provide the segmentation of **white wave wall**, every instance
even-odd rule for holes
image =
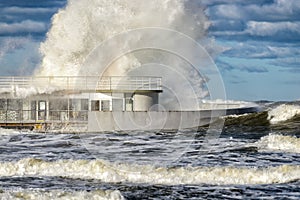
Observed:
[[[40,76],[79,75],[80,68],[91,51],[102,42],[122,32],[134,29],[148,27],[157,27],[175,30],[183,33],[197,40],[204,37],[210,23],[207,19],[202,8],[194,1],[176,0],[119,0],[91,0],[87,1],[83,0],[69,0],[67,6],[54,15],[51,28],[47,34],[47,39],[41,44],[40,49],[43,57],[41,67],[37,69],[35,74]],[[128,55],[120,60],[117,67],[108,75],[123,75],[130,68],[139,65],[139,60],[132,55]],[[120,46],[127,45],[125,40]],[[175,41],[174,46],[178,45]]]

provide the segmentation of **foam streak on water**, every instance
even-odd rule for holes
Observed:
[[[284,165],[276,167],[260,168],[250,168],[244,167],[240,168],[234,167],[186,167],[170,168],[141,165],[127,164],[115,164],[100,160],[86,161],[88,160],[60,160],[53,162],[46,162],[46,161],[28,158],[29,159],[23,159],[16,162],[5,162],[0,164],[0,176],[58,176],[71,178],[88,179],[98,179],[104,182],[127,182],[138,183],[161,184],[168,185],[191,184],[198,184],[202,183],[213,184],[261,184],[284,183],[300,179],[300,166],[296,165]]]
[[[37,200],[46,200],[50,199],[65,200],[73,199],[74,200],[88,199],[107,200],[125,200],[122,196],[119,191],[112,191],[108,190],[106,191],[98,190],[89,192],[83,191],[72,191],[54,190],[50,191],[38,190],[30,190],[19,189],[15,190],[7,190],[1,191],[0,196],[1,199],[5,199],[8,200],[12,199]]]

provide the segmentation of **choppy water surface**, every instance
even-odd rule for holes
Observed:
[[[226,117],[225,127],[220,137],[213,140],[207,140],[205,127],[198,132],[187,130],[175,133],[151,132],[133,132],[74,134],[44,134],[21,131],[0,129],[0,198],[5,199],[68,199],[72,198],[83,199],[246,199],[256,199],[260,198],[269,199],[300,199],[300,123],[297,103],[277,103],[268,105],[265,111],[253,114]]]

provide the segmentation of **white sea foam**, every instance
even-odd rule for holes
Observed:
[[[20,131],[15,129],[10,129],[0,128],[0,135],[9,135],[20,134]]]
[[[275,124],[286,121],[287,120],[291,119],[297,115],[299,115],[300,113],[300,106],[295,105],[291,105],[283,104],[279,106],[270,110],[268,113],[268,120],[269,120],[271,124]]]
[[[259,149],[269,151],[281,151],[295,153],[300,153],[300,138],[295,137],[291,136],[287,136],[272,134],[271,134],[261,138],[260,140],[254,143]]]
[[[119,164],[111,163],[101,160],[94,160],[90,161],[84,160],[60,160],[53,162],[48,162],[31,158],[27,158],[14,162],[4,162],[0,163],[0,176],[58,176],[71,178],[90,179],[97,179],[106,182],[127,182],[138,183],[161,184],[169,185],[186,184],[199,184],[203,183],[212,184],[261,184],[284,183],[300,179],[300,166],[296,165],[284,165],[275,167],[261,168],[235,167],[186,167],[170,168],[150,166],[150,165]]]
[[[51,199],[63,200],[67,200],[71,199],[76,200],[86,199],[103,200],[124,200],[124,198],[119,191],[103,190],[97,190],[89,192],[83,191],[71,191],[55,190],[43,191],[45,190],[28,189],[26,190],[22,189],[19,189],[15,190],[2,190],[0,193],[0,199],[4,199],[8,200],[12,199],[37,200],[47,200]]]

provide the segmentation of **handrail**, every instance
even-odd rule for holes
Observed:
[[[29,87],[38,88],[55,88],[63,90],[69,90],[67,89],[78,90],[162,90],[161,77],[145,76],[101,76],[103,77],[95,76],[36,76],[38,77],[20,76],[15,77],[13,76],[0,76],[0,90],[2,89],[31,88]]]

